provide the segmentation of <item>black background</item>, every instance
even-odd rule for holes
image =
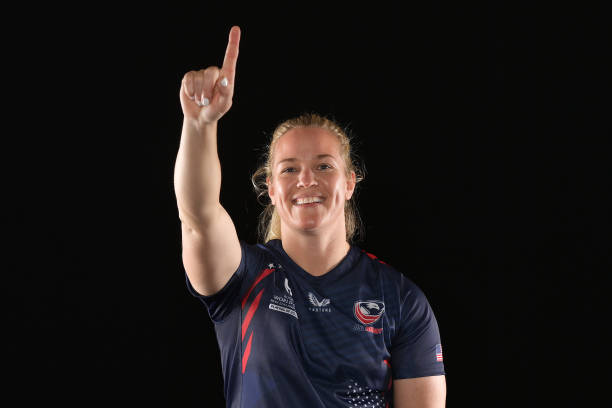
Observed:
[[[17,110],[26,114],[14,139],[24,142],[18,150],[7,150],[17,187],[6,221],[16,227],[16,252],[6,257],[20,282],[7,288],[6,298],[20,307],[9,307],[11,369],[21,397],[85,406],[109,403],[170,406],[223,406],[222,375],[213,327],[203,306],[186,291],[181,255],[180,228],[173,186],[173,171],[180,138],[182,114],[177,93],[184,73],[222,63],[230,27],[238,24],[242,30],[233,107],[219,124],[219,151],[223,175],[221,201],[234,220],[241,239],[255,243],[258,206],[249,179],[274,127],[283,120],[311,110],[334,118],[355,136],[357,152],[368,170],[357,199],[367,233],[358,245],[405,273],[425,291],[438,319],[444,347],[449,406],[571,406],[592,399],[600,387],[607,347],[603,334],[608,321],[597,317],[604,304],[603,273],[610,271],[608,139],[610,135],[609,29],[603,9],[510,5],[408,5],[402,9],[382,3],[332,10],[329,4],[300,3],[273,8],[202,2],[198,5],[124,7],[103,5],[53,10],[53,18],[40,11],[40,33],[29,47],[18,48],[16,84],[25,100],[16,99]]]

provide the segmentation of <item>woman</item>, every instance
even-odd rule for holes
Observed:
[[[398,271],[350,243],[358,219],[350,202],[359,178],[351,160],[349,140],[337,124],[317,115],[305,115],[282,123],[274,133],[265,165],[254,176],[254,181],[263,176],[265,182],[261,184],[271,201],[265,215],[265,244],[249,245],[238,239],[232,220],[219,202],[221,175],[216,143],[218,121],[231,107],[241,29],[232,27],[222,69],[212,67],[185,75],[181,84],[180,99],[184,115],[183,131],[175,169],[175,187],[182,231],[183,259],[189,291],[204,303],[214,324],[220,348],[225,385],[224,393],[228,407],[442,407],[445,403],[445,381],[439,332],[434,315],[423,293]]]

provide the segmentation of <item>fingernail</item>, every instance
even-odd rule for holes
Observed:
[[[223,78],[221,81],[221,85],[224,87],[227,87],[228,86],[228,82],[227,78]]]
[[[209,105],[209,103],[210,103],[208,98],[204,97],[202,99],[202,105],[205,106]]]

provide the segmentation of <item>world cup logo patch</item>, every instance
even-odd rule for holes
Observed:
[[[385,310],[384,302],[376,300],[370,300],[366,301],[358,301],[354,303],[354,314],[358,321],[365,325],[370,325],[376,322],[381,317]]]

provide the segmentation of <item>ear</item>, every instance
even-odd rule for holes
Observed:
[[[354,171],[351,171],[350,177],[347,179],[346,200],[350,200],[353,194],[356,184],[356,175]]]
[[[274,186],[271,181],[270,177],[266,177],[266,182],[268,189],[268,194],[270,198],[272,205],[275,205],[275,201],[274,196],[275,192],[274,190]]]

